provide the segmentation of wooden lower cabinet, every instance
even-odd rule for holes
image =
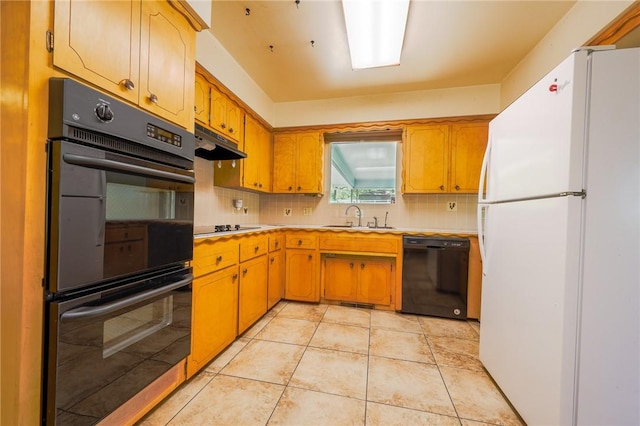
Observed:
[[[312,302],[319,302],[318,267],[319,267],[318,256],[316,250],[300,249],[287,249],[285,263],[285,299],[290,300]]]
[[[226,347],[236,339],[238,327],[238,287],[239,279],[237,267],[232,267],[194,279],[193,287],[192,340],[191,352],[187,362],[187,376],[190,377],[203,367]]]
[[[238,334],[242,333],[246,330],[267,311],[267,281],[268,275],[267,256],[263,255],[240,264],[239,302],[238,323]]]
[[[391,292],[395,263],[395,259],[357,257],[353,256],[344,256],[332,257],[326,256],[324,262],[324,299],[378,305],[389,305],[391,301]]]
[[[274,252],[269,254],[268,275],[267,309],[270,309],[278,303],[283,298],[284,292],[284,252],[281,250]]]

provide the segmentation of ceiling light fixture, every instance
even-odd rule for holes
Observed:
[[[408,15],[409,0],[342,0],[343,9],[345,20],[349,47],[353,69],[372,68],[400,64],[400,59]]]

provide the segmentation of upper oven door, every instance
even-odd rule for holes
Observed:
[[[64,141],[52,141],[50,145],[49,219],[48,227],[49,291],[59,293],[78,289],[101,282],[160,268],[191,260],[193,252],[193,217],[194,183],[193,172],[175,168]]]

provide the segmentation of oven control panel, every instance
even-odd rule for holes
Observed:
[[[179,135],[161,128],[150,123],[147,123],[147,136],[159,141],[162,142],[179,147],[183,146],[182,145],[182,137]]]

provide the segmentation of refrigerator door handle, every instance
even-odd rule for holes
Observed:
[[[492,139],[491,130],[489,130],[488,141],[487,145],[483,159],[480,175],[478,188],[478,203],[482,203],[486,202],[487,198],[486,189],[486,177],[488,168],[489,158],[492,146]]]
[[[478,234],[479,250],[481,261],[483,265],[483,276],[484,274],[484,265],[486,265],[486,252],[484,238],[485,240],[485,225],[489,208],[489,204],[478,204],[477,220]]]

